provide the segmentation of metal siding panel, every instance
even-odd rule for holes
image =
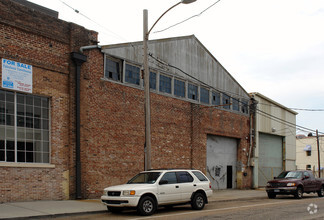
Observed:
[[[165,40],[166,39],[149,41],[148,49],[150,53],[164,61],[177,67],[196,78],[211,86],[224,91],[226,90],[232,93],[235,93],[248,99],[249,97],[247,93],[243,89],[227,71],[226,69],[221,66],[218,62],[195,37],[186,37],[182,38],[178,38]],[[143,51],[142,44],[136,43],[131,44],[125,44],[118,46],[104,47],[103,52],[137,62],[138,63],[142,63]],[[191,81],[195,81],[193,79],[180,72],[173,68],[168,68],[167,72],[181,76]],[[150,66],[155,68],[162,69],[151,61]]]

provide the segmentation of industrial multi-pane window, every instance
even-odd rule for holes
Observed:
[[[221,104],[220,101],[220,93],[216,92],[212,92],[212,105],[220,105]]]
[[[0,161],[11,162],[42,163],[49,163],[49,157],[50,153],[49,144],[49,102],[48,98],[31,95],[23,94],[0,90]]]
[[[139,67],[128,64],[126,64],[125,71],[125,82],[137,85],[140,85],[140,69]]]
[[[223,108],[228,109],[230,109],[230,105],[231,105],[230,101],[230,97],[228,95],[224,94],[223,95]]]
[[[121,81],[121,65],[121,61],[117,61],[117,60],[106,57],[105,70],[105,78],[107,78],[116,81]]]
[[[189,99],[198,100],[198,86],[194,85],[189,83],[188,86],[188,97]]]
[[[179,97],[183,97],[184,99],[185,95],[185,82],[180,80],[174,79],[174,95]]]
[[[169,77],[162,75],[160,75],[159,91],[162,92],[171,94],[171,83],[172,79]]]
[[[149,81],[150,87],[150,89],[156,90],[156,73],[154,72],[150,72],[150,76],[149,79],[150,83]]]
[[[200,102],[207,104],[209,104],[209,90],[205,88],[201,87],[200,90]]]
[[[223,106],[224,109],[232,109],[235,111],[239,111],[245,114],[248,114],[248,106],[249,100],[242,100],[240,101],[227,95],[220,92],[213,91],[211,95],[211,101],[209,98],[209,89],[202,87],[198,90],[198,86],[189,82],[188,81],[187,94],[187,98],[193,100],[198,101],[204,104],[211,104],[215,106]],[[141,79],[140,68],[135,65],[132,65],[129,63],[126,64],[124,69],[122,60],[115,58],[106,55],[105,62],[105,78],[116,81],[133,84],[141,86]],[[174,79],[174,81],[171,77],[161,74],[157,78],[158,74],[155,72],[150,72],[149,80],[150,82],[150,89],[155,90],[159,87],[159,92],[163,93],[172,94],[172,85],[173,87],[173,95],[177,97],[186,98],[186,80],[182,80]]]
[[[237,111],[239,111],[239,100],[238,99],[232,98],[232,110]]]

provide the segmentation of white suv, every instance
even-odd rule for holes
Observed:
[[[153,170],[142,172],[138,174],[125,184],[123,185],[112,186],[104,189],[104,193],[101,199],[102,203],[106,205],[109,211],[114,212],[119,212],[123,210],[123,208],[136,208],[140,215],[152,215],[156,210],[158,206],[170,206],[190,203],[193,209],[199,210],[204,208],[205,204],[208,203],[207,198],[212,195],[211,184],[207,177],[200,170],[174,169],[163,170]]]

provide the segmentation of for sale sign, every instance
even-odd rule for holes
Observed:
[[[4,88],[11,89],[24,92],[32,93],[32,65],[30,65],[10,60],[6,59],[2,59],[2,87]]]

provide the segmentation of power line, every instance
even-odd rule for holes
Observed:
[[[105,30],[109,32],[110,34],[106,33],[111,36],[112,34],[115,37],[120,39],[124,41],[127,41],[127,39],[126,39],[114,32],[110,30],[104,26],[100,24],[84,14],[79,11],[78,9],[74,8],[62,0],[57,0],[59,1],[66,6],[71,9],[76,13],[82,16],[88,20],[94,23]]]
[[[199,13],[188,18],[182,21],[168,27],[164,29],[153,32],[154,33],[159,33],[167,30],[183,23],[195,17],[198,17],[208,10],[214,6],[219,2],[222,0],[217,0],[217,1],[205,9]]]
[[[291,124],[285,122],[287,121],[279,120],[274,119],[270,114],[270,116],[266,114],[264,114],[258,110],[257,109],[257,113],[262,116],[263,116],[272,120],[283,124],[289,127],[296,128],[296,125],[293,125]]]
[[[300,108],[288,108],[292,110],[305,111],[324,111],[324,109],[314,109]],[[281,107],[275,105],[264,103],[259,103],[257,104],[268,106],[274,107],[281,108]]]
[[[187,76],[191,78],[208,88],[209,88],[213,89],[222,94],[227,95],[231,94],[244,99],[247,100],[247,98],[237,94],[227,91],[225,91],[225,92],[215,88],[209,85],[195,77],[187,73],[181,69],[175,66],[160,60],[159,58],[154,57],[152,53],[149,53],[149,56],[153,58],[155,60],[161,64],[162,64],[169,67],[173,68],[181,72]],[[248,106],[248,103],[246,103],[232,97],[234,99],[242,104],[246,106]]]
[[[267,116],[272,118],[274,120],[275,118],[275,121],[282,123],[286,123],[284,124],[291,126],[289,127],[294,127],[294,128],[298,127],[302,129],[307,130],[314,132],[316,131],[305,127],[300,126],[296,124],[289,122],[277,117],[265,112],[258,109],[256,110],[261,113],[263,116]]]
[[[296,124],[289,122],[277,117],[265,112],[260,110],[261,109],[257,109],[257,111],[261,112],[261,113],[274,118],[278,120],[282,121],[290,125],[295,126],[296,126]],[[305,129],[309,129],[307,128],[301,127],[301,128]],[[312,131],[314,131],[313,129]]]
[[[152,58],[159,62],[163,64],[171,67],[180,71],[187,76],[193,78],[193,79],[209,88],[211,88],[219,92],[220,93],[225,95],[232,94],[245,99],[247,98],[237,94],[227,91],[226,93],[215,88],[190,75],[184,71],[177,67],[167,63],[161,61],[157,58],[156,58],[151,54],[149,54]],[[82,13],[77,9],[69,5],[65,2],[61,0],[59,0],[60,2],[71,9],[76,13],[79,14],[87,19],[113,34],[117,37],[123,40],[127,40],[119,35],[111,31],[105,27],[95,21],[89,17]],[[256,110],[262,112],[263,116],[268,117],[269,115],[270,119],[275,120],[272,118],[274,118],[279,122],[283,123],[281,122],[287,123],[291,127],[298,128],[296,127],[303,128],[298,130],[306,131],[310,131],[314,132],[316,131],[302,126],[301,126],[288,122],[262,111],[258,109]],[[183,21],[162,30],[154,32],[155,33],[164,31],[178,25],[187,21],[195,17],[198,17],[221,1],[219,0],[214,3],[198,14],[192,16],[188,18]],[[324,109],[307,109],[293,108],[289,108],[293,110],[314,111],[324,111]],[[248,104],[232,97],[232,99],[234,99],[246,106],[248,106]],[[266,105],[268,104],[258,103],[261,104]],[[318,133],[324,134],[324,133],[320,132]]]
[[[324,109],[309,109],[295,108],[289,108],[293,110],[306,111],[324,111]]]
[[[282,120],[278,120],[272,117],[275,117],[271,115],[263,114],[261,111],[260,113],[258,109],[257,111],[257,115],[258,114],[264,117],[265,117],[274,121],[282,124],[288,127],[290,127],[296,129],[296,127],[299,125],[293,124],[292,123]],[[310,132],[309,131],[307,131],[312,129],[305,128],[308,129],[308,130],[301,129],[298,129],[306,132]],[[294,136],[296,136],[295,134]]]
[[[180,71],[186,75],[194,79],[198,82],[204,85],[209,88],[211,88],[219,92],[220,93],[227,95],[230,94],[234,95],[238,97],[244,98],[246,101],[246,97],[241,96],[237,94],[230,92],[224,92],[212,87],[209,85],[190,75],[179,68],[175,66],[169,64],[162,61],[157,58],[156,58],[150,53],[149,55],[155,60],[164,65],[169,66],[176,69]],[[71,9],[78,14],[79,14],[92,22],[103,28],[107,30],[118,37],[123,40],[127,40],[122,37],[96,22],[89,17],[79,11],[78,9],[74,8],[62,0],[57,0],[59,1],[63,4]],[[191,17],[185,20],[188,20],[194,17],[199,16],[212,7],[217,4],[220,0],[219,0],[214,3],[198,14]],[[246,106],[248,106],[248,103],[242,102],[239,100],[233,97],[230,97],[233,99],[237,101]],[[130,44],[134,47],[134,46],[131,42]],[[183,20],[182,24],[184,22]]]
[[[316,132],[316,131],[299,125],[289,122],[277,117],[262,111],[258,109],[256,109],[258,113],[264,116],[264,117],[268,117],[270,119],[286,125],[295,129],[299,129],[306,132]],[[228,94],[232,92],[226,92],[226,93],[207,84],[203,82],[195,77],[192,76],[181,69],[177,67],[163,61],[155,57],[154,57],[152,53],[149,53],[150,58],[151,57],[158,62],[162,64],[173,68],[178,70],[187,76],[193,79],[207,87],[215,90],[219,92],[220,93],[227,95]],[[248,106],[248,104],[240,101],[241,100],[237,100],[237,101],[246,106]],[[234,93],[231,93],[237,96],[245,99],[245,97],[240,96]],[[324,134],[324,133],[320,132],[318,133]]]
[[[309,132],[316,132],[316,130],[312,130],[312,129],[301,126],[293,123],[289,122],[277,117],[265,112],[258,109],[257,108],[257,113],[258,113],[263,116],[273,120],[280,123],[285,124],[287,126],[292,127],[296,129],[298,129],[302,131]],[[318,133],[324,134],[324,133],[320,132]]]

